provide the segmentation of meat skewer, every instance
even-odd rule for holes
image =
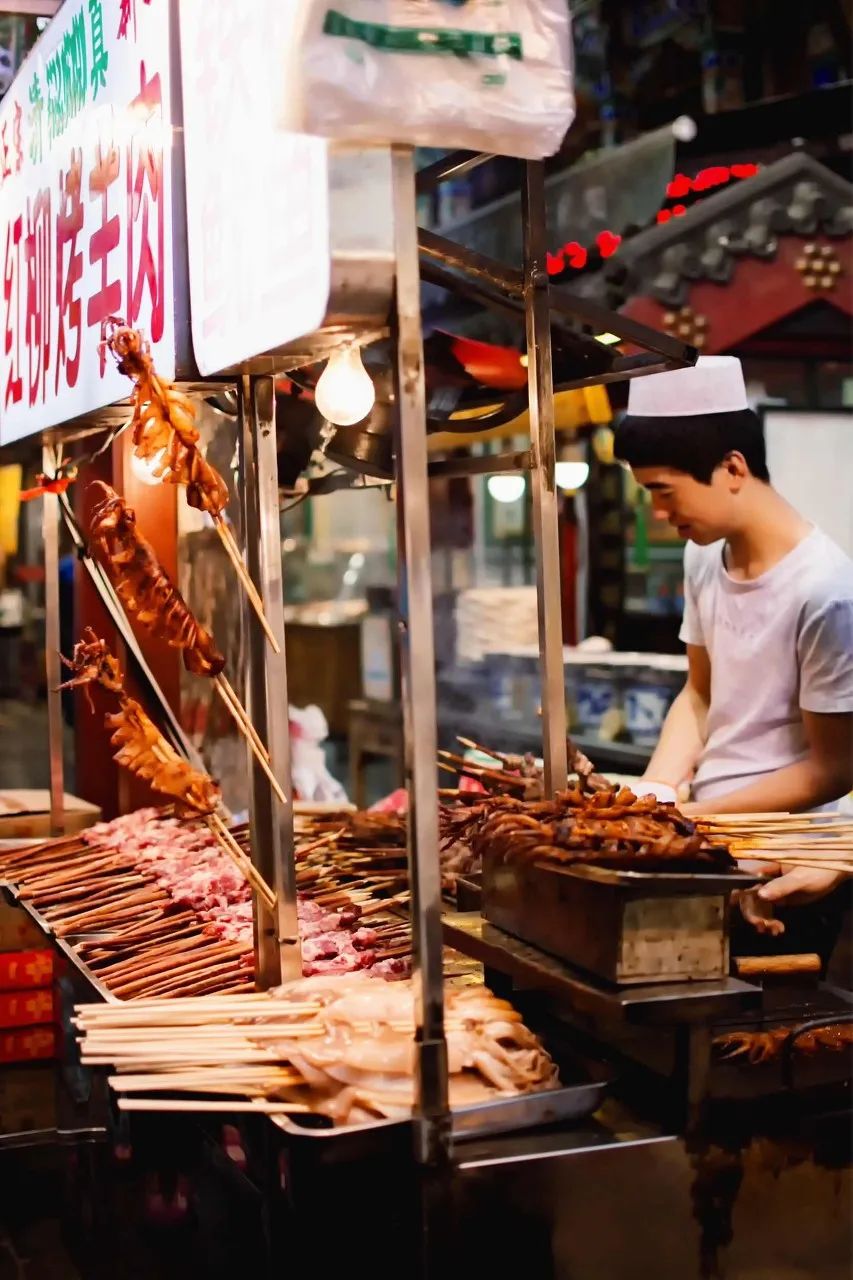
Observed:
[[[218,787],[209,776],[194,769],[176,753],[146,714],[138,702],[126,694],[118,661],[89,627],[76,645],[72,659],[62,658],[63,663],[76,673],[62,688],[83,686],[91,702],[90,685],[96,682],[119,698],[120,711],[106,717],[106,724],[114,730],[111,741],[117,749],[114,757],[118,763],[150,783],[153,788],[174,798],[178,812],[191,816],[202,816],[213,831],[224,849],[270,910],[275,909],[275,895],[240,848],[216,812],[221,802],[221,794]]]
[[[104,325],[104,345],[116,360],[119,371],[134,381],[132,431],[133,451],[139,459],[157,464],[154,475],[166,482],[185,487],[189,505],[210,515],[222,543],[274,651],[280,653],[280,647],[266,617],[262,599],[243,562],[242,555],[222,515],[229,499],[228,488],[222,476],[206,459],[199,448],[199,432],[195,422],[195,407],[189,397],[157,376],[148,344],[140,332],[127,326],[117,317],[111,317]]]
[[[110,569],[117,591],[129,614],[150,631],[156,630],[172,646],[180,650],[187,670],[194,674],[211,678],[220,697],[265,773],[280,803],[286,804],[288,799],[270,767],[269,754],[235,692],[223,673],[225,658],[216,648],[212,636],[197,620],[159,562],[153,548],[137,528],[135,513],[112,488],[102,481],[95,481],[105,495],[93,512],[90,533]]]
[[[149,809],[99,825],[68,841],[32,846],[35,854],[20,859],[19,851],[0,851],[0,875],[17,883],[20,900],[32,903],[37,896],[42,917],[57,934],[72,940],[72,946],[100,982],[121,1000],[159,993],[170,1000],[197,992],[233,992],[252,987],[253,929],[250,886],[201,819],[194,822],[179,821],[170,809]],[[391,845],[381,853],[405,859],[405,848],[393,842],[405,839],[405,823],[389,815],[352,814],[344,840],[339,814],[323,839],[341,833],[343,849],[330,848],[325,856],[311,824],[303,844],[309,860],[327,859],[321,882],[337,901],[327,907],[300,889],[298,901],[305,973],[367,971],[379,978],[401,979],[410,973],[411,933],[407,919],[388,914],[408,901],[408,893],[379,897],[386,858],[380,858],[378,873],[361,867],[364,852],[375,853],[371,839]],[[230,833],[242,858],[247,856],[247,832],[241,827]],[[213,962],[233,945],[232,962],[214,969]],[[334,864],[348,857],[352,845],[352,865],[339,873]],[[85,869],[96,859],[97,876]],[[328,814],[315,821],[328,826]]]

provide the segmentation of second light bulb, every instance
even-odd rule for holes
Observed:
[[[326,420],[340,426],[351,426],[363,420],[370,412],[375,402],[375,390],[373,382],[363,365],[358,346],[347,346],[335,350],[329,358],[327,364],[316,385],[315,392],[315,403],[318,410]]]

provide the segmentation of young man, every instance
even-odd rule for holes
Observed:
[[[748,406],[740,361],[732,357],[704,357],[693,367],[631,381],[628,410],[616,434],[616,452],[651,495],[654,511],[688,541],[685,553],[685,606],[681,637],[688,649],[688,681],[671,708],[645,777],[674,788],[690,779],[693,799],[686,812],[804,811],[832,805],[853,788],[853,563],[832,541],[798,514],[771,485],[760,422]],[[772,918],[772,902],[795,906],[822,898],[845,878],[835,873],[796,868],[765,885],[744,911],[762,933],[781,933],[785,925]],[[808,467],[808,441],[803,439],[803,466]]]

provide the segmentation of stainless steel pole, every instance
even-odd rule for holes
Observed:
[[[524,244],[524,297],[528,366],[529,412],[531,433],[533,518],[536,560],[543,736],[544,784],[547,795],[566,787],[567,779],[567,730],[564,681],[558,500],[555,481],[555,439],[553,377],[548,276],[546,265],[546,233],[544,167],[541,162],[528,162],[525,167],[522,200]]]
[[[45,653],[47,696],[50,792],[50,826],[52,835],[61,835],[64,829],[64,773],[62,695],[57,691],[61,681],[60,646],[59,545],[59,500],[56,494],[45,493],[43,497],[43,531],[45,582]],[[45,477],[54,475],[57,463],[52,446],[44,446],[42,468]]]
[[[420,305],[420,282],[413,153],[407,148],[393,148],[393,170],[396,278],[396,297],[393,320],[397,365],[396,477],[397,481],[399,626],[406,777],[409,801],[408,843],[415,967],[417,1066],[416,1079],[418,1160],[425,1165],[440,1165],[449,1153],[450,1129],[447,1107],[447,1055],[444,1026],[440,876],[438,833],[436,698],[423,342]]]
[[[250,822],[253,863],[276,892],[276,912],[268,912],[256,898],[256,972],[258,985],[265,988],[302,975],[296,897],[288,700],[284,626],[283,581],[276,450],[274,380],[265,377],[244,377],[238,389],[238,440],[241,498],[248,569],[262,596],[265,612],[281,652],[275,654],[248,599],[244,599],[244,626],[247,637],[247,683],[248,709],[259,736],[268,747],[272,771],[289,801],[284,807],[277,798],[265,774],[247,747],[251,775]]]

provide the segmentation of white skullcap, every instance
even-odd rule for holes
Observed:
[[[749,407],[741,362],[734,356],[708,356],[699,358],[695,366],[634,378],[629,382],[628,416],[649,418],[682,417],[743,411]]]

